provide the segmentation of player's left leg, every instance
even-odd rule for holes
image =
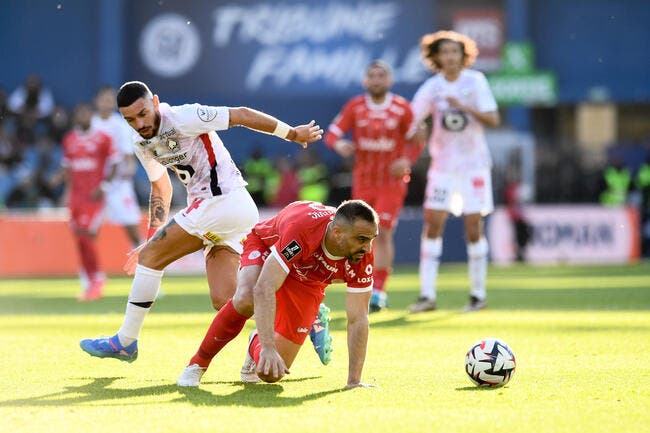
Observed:
[[[462,312],[471,312],[481,310],[487,306],[487,295],[486,288],[488,257],[488,242],[484,235],[483,222],[483,215],[489,214],[493,209],[491,178],[489,169],[471,171],[464,179],[465,183],[462,193],[463,197],[465,239],[467,244],[468,266],[468,271],[470,282],[470,294],[468,304],[463,308]]]
[[[470,214],[464,216],[464,224],[466,236],[468,261],[468,271],[470,282],[470,298],[468,303],[463,310],[465,312],[477,311],[486,307],[487,303],[486,282],[487,278],[488,246],[487,239],[483,236],[482,223],[482,218],[480,214]]]
[[[275,339],[276,349],[284,361],[287,368],[290,368],[296,357],[302,345],[290,340],[276,332]],[[261,346],[257,334],[253,334],[248,349],[249,354],[256,365],[260,358]],[[283,376],[274,377],[271,372],[267,374],[257,371],[258,378],[267,383],[273,383],[279,381]]]
[[[225,305],[227,301],[233,297],[237,288],[237,278],[240,262],[240,254],[228,246],[222,245],[217,245],[209,248],[205,255],[206,272],[212,305],[214,309],[218,311]]]

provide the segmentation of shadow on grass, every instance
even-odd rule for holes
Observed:
[[[308,401],[319,399],[328,395],[345,391],[345,388],[337,388],[295,397],[285,397],[280,395],[284,389],[281,384],[246,384],[239,382],[207,382],[202,385],[217,384],[230,386],[234,391],[226,394],[216,393],[200,388],[179,387],[175,384],[159,385],[136,388],[108,388],[116,381],[124,378],[120,377],[89,378],[85,377],[74,380],[91,380],[81,386],[67,386],[61,391],[33,397],[0,401],[0,406],[7,407],[52,407],[93,404],[108,405],[127,405],[160,404],[159,400],[148,403],[136,402],[118,402],[121,400],[142,397],[161,396],[169,394],[170,396],[181,395],[169,401],[178,403],[189,402],[198,406],[230,406],[275,407],[296,406]],[[283,383],[298,382],[316,379],[316,377],[283,380]]]
[[[529,288],[525,290],[490,288],[488,292],[489,310],[568,310],[585,311],[589,310],[618,311],[650,311],[650,287],[628,288],[614,288],[610,290],[582,287],[569,289],[539,289]],[[126,296],[110,296],[91,303],[79,303],[73,298],[10,295],[0,297],[0,315],[5,314],[21,315],[25,314],[62,315],[123,313],[126,300]],[[156,302],[153,311],[158,314],[173,313],[214,313],[207,294],[168,295]],[[438,301],[439,313],[451,310],[459,310],[467,301],[467,293],[458,291],[440,291]],[[389,311],[405,311],[418,295],[416,291],[400,291],[389,295]],[[345,297],[343,293],[334,292],[327,295],[326,302],[334,312],[345,312]]]

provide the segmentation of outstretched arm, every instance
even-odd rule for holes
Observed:
[[[274,117],[259,111],[245,107],[237,107],[235,108],[229,108],[229,127],[236,126],[243,126],[258,131],[275,135],[286,140],[295,142],[306,148],[309,143],[322,139],[323,130],[312,120],[309,124],[292,127],[279,120]]]
[[[360,387],[367,386],[360,382],[366,354],[369,330],[368,307],[371,291],[356,293],[348,292],[346,297],[347,329],[347,337],[349,357],[349,370],[347,384],[346,388]]]

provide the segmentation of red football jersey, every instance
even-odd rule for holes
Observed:
[[[404,183],[404,179],[390,174],[390,166],[393,161],[402,157],[407,157],[413,162],[417,157],[407,144],[406,136],[413,120],[413,114],[407,100],[395,94],[387,93],[385,101],[381,104],[374,104],[368,95],[359,95],[348,101],[329,127],[324,141],[332,149],[335,142],[350,132],[355,148],[355,160],[353,170],[353,183],[357,188],[397,186]]]
[[[111,138],[106,134],[98,130],[92,130],[85,132],[75,129],[66,134],[63,139],[63,156],[62,165],[68,169],[70,188],[70,203],[92,201],[91,193],[97,189],[106,176],[107,163],[119,155],[113,146]]]
[[[336,209],[319,203],[304,201],[292,203],[279,212],[275,217],[259,223],[252,229],[272,252],[289,273],[288,278],[293,278],[301,284],[316,289],[323,293],[329,283],[346,282],[350,291],[365,291],[371,289],[374,258],[372,252],[365,254],[359,263],[351,263],[346,258],[334,256],[324,249],[323,241],[327,227],[334,217]]]

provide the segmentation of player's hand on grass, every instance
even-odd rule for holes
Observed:
[[[123,268],[127,275],[131,276],[135,273],[135,269],[138,263],[139,252],[143,249],[146,243],[144,243],[127,253],[127,260]]]
[[[290,373],[283,359],[275,348],[262,348],[260,355],[258,364],[256,369],[258,374],[262,374],[266,376],[270,376],[278,380],[285,375]]]
[[[309,124],[297,126],[293,128],[293,132],[295,132],[295,135],[291,133],[287,138],[290,140],[300,144],[303,148],[307,148],[308,143],[314,142],[322,139],[323,130],[321,129],[319,125],[316,125],[313,119]]]

